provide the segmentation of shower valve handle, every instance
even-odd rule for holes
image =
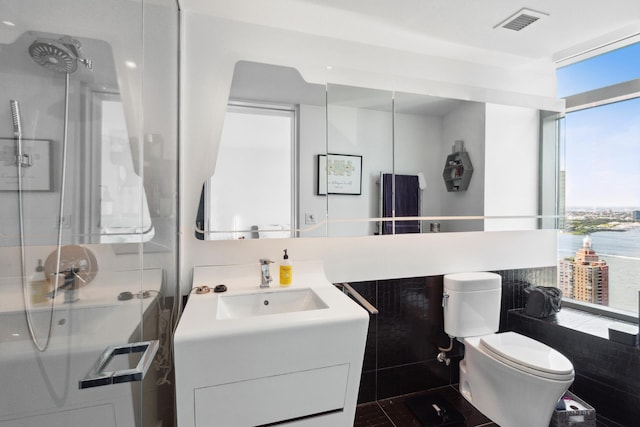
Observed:
[[[31,156],[28,154],[18,154],[20,155],[16,155],[16,165],[22,167],[31,167],[32,165]]]

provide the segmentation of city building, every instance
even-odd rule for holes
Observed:
[[[583,240],[583,246],[576,253],[575,258],[568,257],[560,260],[558,268],[558,287],[563,291],[563,296],[572,298],[578,300],[603,305],[608,305],[609,299],[609,275],[608,266],[605,261],[600,259],[591,246],[591,238],[587,235]]]
[[[566,205],[566,170],[560,170],[558,177],[558,205],[559,209],[558,214],[558,229],[564,230],[566,226],[566,218],[567,214]]]
[[[558,271],[558,287],[562,292],[564,297],[569,298],[573,298],[573,286],[574,268],[575,258],[571,257],[567,257],[559,260]]]

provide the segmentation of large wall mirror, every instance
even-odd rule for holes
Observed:
[[[235,66],[214,175],[205,182],[196,227],[196,237],[211,240],[326,236],[327,196],[317,196],[317,155],[326,153],[326,86],[307,83],[296,70],[292,68],[242,61]]]
[[[331,84],[321,85],[307,83],[294,68],[241,61],[235,68],[215,173],[204,185],[195,236],[205,239],[231,239],[328,236],[339,237],[393,234],[541,228],[542,205],[548,214],[555,215],[555,196],[543,193],[540,180],[554,170],[557,157],[554,117],[534,109],[438,97],[422,94]],[[293,124],[283,126],[277,140],[271,140],[268,132],[246,122],[239,129],[253,129],[244,140],[232,132],[238,106],[257,110],[275,120],[285,114]],[[528,165],[523,172],[521,162]]]

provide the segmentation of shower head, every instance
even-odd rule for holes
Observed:
[[[28,50],[31,57],[34,61],[45,68],[55,72],[74,73],[77,69],[77,65],[78,61],[82,62],[88,69],[92,69],[92,64],[90,60],[81,57],[79,53],[80,47],[80,42],[67,36],[57,40],[40,38],[36,40],[30,45]]]
[[[64,45],[54,40],[42,39],[38,39],[31,44],[29,48],[29,54],[35,62],[47,69],[57,72],[62,72],[71,73],[77,70],[77,60],[71,51]]]

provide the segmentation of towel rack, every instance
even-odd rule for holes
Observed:
[[[343,292],[348,295],[351,295],[361,306],[367,310],[370,314],[375,315],[379,313],[378,309],[370,303],[361,295],[348,283],[339,283],[335,286],[341,287]]]

